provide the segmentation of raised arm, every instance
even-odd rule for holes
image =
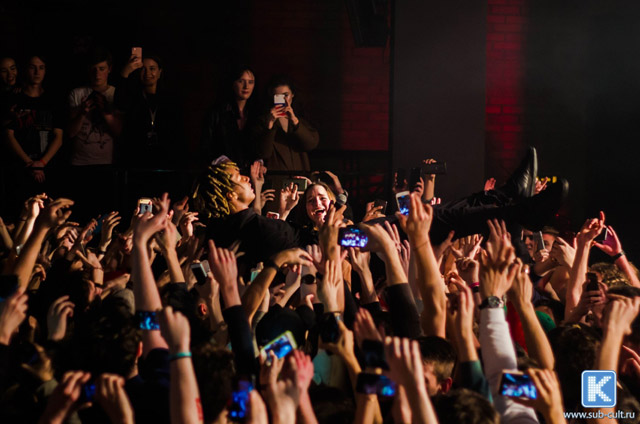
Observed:
[[[165,192],[159,204],[160,208],[154,216],[147,212],[138,218],[134,223],[132,258],[131,264],[132,268],[132,279],[136,311],[154,311],[159,312],[162,308],[161,300],[152,271],[147,244],[155,233],[163,230],[166,226],[170,201]],[[145,356],[152,350],[158,348],[168,348],[166,343],[158,330],[148,330],[143,332],[143,352]]]
[[[401,214],[397,214],[401,227],[408,235],[413,256],[417,266],[418,287],[420,291],[424,305],[421,322],[425,335],[434,335],[445,338],[446,314],[446,302],[445,287],[439,269],[438,263],[435,256],[428,233],[430,228],[433,216],[432,206],[423,204],[416,193],[412,193],[409,216],[407,217]]]
[[[179,312],[175,312],[168,305],[163,311],[161,317],[161,334],[169,346],[170,360],[170,411],[172,424],[185,424],[202,423],[202,410],[199,392],[190,352],[190,328],[186,317]]]
[[[601,243],[594,243],[595,246],[611,257],[615,264],[627,277],[632,286],[640,288],[640,280],[628,261],[625,253],[622,249],[621,243],[615,231],[612,226],[607,226],[607,238]]]

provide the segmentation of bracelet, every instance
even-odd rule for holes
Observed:
[[[625,253],[622,249],[620,252],[615,255],[614,255],[611,257],[614,262],[618,259],[623,256],[625,256]]]
[[[107,251],[106,250],[98,249],[97,251],[98,253],[103,255],[107,253]]]
[[[430,243],[430,239],[427,239],[426,241],[421,244],[417,246],[413,246],[412,244],[411,248],[415,251],[421,248],[429,243]]]
[[[43,163],[44,167],[45,165],[46,167],[47,163],[43,158],[38,160]]]
[[[192,357],[192,353],[190,352],[177,352],[179,353],[171,354],[169,356],[169,361],[172,361],[183,358],[190,358]]]
[[[270,268],[272,268],[276,270],[277,273],[280,269],[280,267],[271,259],[269,259],[263,262],[263,269]]]

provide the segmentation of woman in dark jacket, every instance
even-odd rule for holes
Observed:
[[[256,137],[259,156],[264,159],[266,167],[271,171],[310,171],[310,165],[307,152],[316,149],[319,143],[319,133],[310,123],[300,116],[295,106],[295,88],[287,77],[276,77],[271,80],[268,92],[274,103],[267,114],[262,117],[258,125]]]
[[[216,158],[222,155],[226,156],[243,168],[251,163],[256,158],[256,153],[250,141],[250,132],[257,117],[252,96],[255,86],[255,74],[248,66],[239,66],[231,72],[226,81],[221,98],[206,117],[201,145],[202,158],[206,161],[207,165]]]

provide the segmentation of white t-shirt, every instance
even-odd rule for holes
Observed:
[[[71,164],[79,166],[88,165],[100,165],[111,164],[113,161],[114,137],[109,133],[108,127],[101,114],[93,111],[83,117],[79,132],[71,139],[72,145],[71,160]],[[95,91],[90,87],[80,87],[71,91],[69,97],[69,104],[72,109],[79,106]],[[113,102],[115,90],[115,86],[108,86],[107,90],[102,93],[106,98],[108,106],[113,107]]]

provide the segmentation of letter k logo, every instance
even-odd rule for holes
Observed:
[[[582,405],[585,407],[599,408],[606,407],[612,407],[616,405],[616,373],[613,371],[587,370],[582,373]]]

